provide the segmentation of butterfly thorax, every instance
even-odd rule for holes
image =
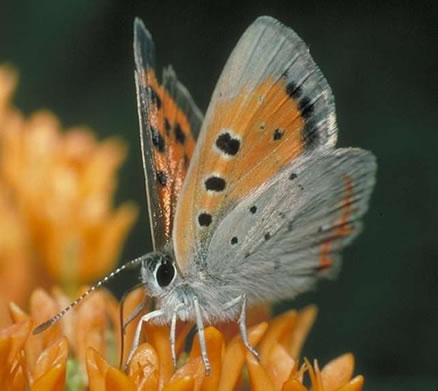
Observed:
[[[194,321],[196,317],[194,305],[194,300],[198,300],[203,320],[206,324],[233,320],[238,317],[238,308],[225,309],[227,304],[241,294],[240,290],[220,279],[214,278],[204,271],[195,270],[184,276],[177,268],[176,263],[170,254],[156,252],[151,254],[142,264],[141,277],[148,295],[156,299],[158,307],[162,310],[164,315],[154,320],[158,323],[166,324],[170,323],[172,315],[176,312],[179,319],[183,321]]]

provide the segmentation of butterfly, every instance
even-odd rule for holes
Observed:
[[[140,128],[140,138],[154,251],[130,262],[141,264],[141,280],[149,297],[156,298],[156,309],[142,316],[138,323],[128,363],[139,343],[143,322],[170,324],[170,342],[174,364],[176,320],[194,321],[197,327],[202,357],[207,375],[210,369],[204,334],[204,325],[238,320],[243,343],[257,357],[257,351],[249,344],[246,323],[247,307],[294,297],[312,287],[319,278],[335,275],[340,263],[340,251],[361,231],[361,218],[366,211],[375,182],[376,160],[372,153],[358,148],[336,148],[337,129],[333,94],[326,80],[312,58],[306,45],[294,31],[271,17],[263,16],[254,21],[239,40],[223,70],[204,118],[186,88],[182,85],[171,67],[164,68],[161,84],[156,73],[153,39],[140,18],[134,21],[135,80]],[[121,270],[123,266],[104,278],[103,283]],[[79,302],[80,298],[65,310]]]

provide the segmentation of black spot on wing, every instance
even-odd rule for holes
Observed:
[[[313,122],[312,124],[312,120],[307,121],[309,122],[306,121],[305,125],[302,131],[302,138],[305,144],[307,149],[311,150],[315,148],[318,144],[319,138],[318,128]]]
[[[293,180],[297,178],[297,174],[295,173],[291,173],[289,177],[290,180]]]
[[[304,127],[302,131],[301,136],[305,144],[307,149],[312,149],[317,146],[319,139],[318,128],[315,123],[312,117],[314,113],[315,108],[313,104],[308,97],[303,97],[299,103],[299,108],[302,116],[305,122]]]
[[[257,210],[257,208],[255,205],[250,207],[250,212],[253,214],[255,214]]]
[[[233,244],[233,245],[238,243],[238,238],[235,236],[231,238],[231,244]]]
[[[160,152],[164,152],[165,146],[165,142],[163,138],[159,132],[158,131],[158,130],[153,127],[151,127],[151,137],[153,146]]]
[[[273,140],[276,141],[280,140],[283,136],[284,135],[284,131],[282,129],[279,128],[275,129],[275,130],[273,134]]]
[[[174,127],[174,131],[176,140],[177,142],[183,145],[185,141],[186,136],[183,131],[179,123],[177,122]]]
[[[224,190],[226,186],[226,182],[223,178],[216,176],[210,176],[210,177],[206,179],[204,183],[205,185],[206,190],[215,191],[215,192],[219,192]]]
[[[159,110],[161,108],[162,104],[161,98],[160,97],[153,87],[149,86],[148,85],[146,89],[149,97],[152,102],[156,107]]]
[[[293,81],[290,81],[286,86],[286,92],[289,97],[294,99],[298,99],[302,94],[302,88]]]
[[[208,227],[211,224],[212,220],[212,216],[209,214],[204,212],[204,213],[199,214],[198,218],[198,222],[200,226],[204,227]]]
[[[304,97],[300,100],[299,105],[299,107],[302,117],[306,120],[310,118],[314,112],[314,105],[313,105],[308,97]]]
[[[270,239],[271,237],[271,235],[268,231],[266,234],[265,232],[264,238],[266,241]]]
[[[301,136],[308,150],[309,149],[313,149],[317,145],[319,138],[318,130],[312,118],[314,114],[315,109],[314,105],[311,101],[308,96],[303,96],[303,91],[302,87],[293,81],[290,81],[286,86],[286,92],[289,97],[297,101],[299,110],[302,117],[305,123]],[[284,76],[287,77],[287,71]]]
[[[165,117],[164,120],[164,128],[166,132],[167,135],[171,134],[170,133],[171,126],[167,117]]]
[[[161,171],[157,171],[156,176],[157,179],[160,184],[160,185],[165,186],[167,185],[167,174],[165,172]]]
[[[240,142],[238,139],[234,138],[227,132],[223,133],[221,133],[218,137],[216,141],[216,145],[218,149],[228,155],[232,156],[236,155],[240,148]]]

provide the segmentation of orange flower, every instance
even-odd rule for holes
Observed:
[[[0,332],[0,379],[2,379],[2,387],[6,390],[24,390],[29,384],[31,391],[48,390],[64,390],[68,350],[68,346],[65,336],[51,342],[51,345],[41,353],[31,367],[24,365],[23,362],[22,353],[27,343],[31,330],[32,324],[31,320],[26,320],[8,327]]]
[[[85,369],[85,356],[88,348],[93,348],[114,364],[117,358],[116,344],[114,336],[119,326],[119,315],[117,302],[110,294],[103,290],[96,292],[80,305],[71,311],[59,322],[50,327],[46,332],[36,335],[30,333],[31,329],[62,309],[71,300],[59,290],[55,289],[52,297],[40,289],[33,291],[30,301],[30,315],[27,314],[12,302],[9,307],[10,315],[15,324],[2,332],[13,341],[17,332],[13,328],[20,327],[21,335],[25,335],[20,341],[20,346],[12,351],[0,351],[0,361],[8,364],[0,370],[4,371],[6,367],[10,374],[14,374],[17,383],[26,384],[32,391],[43,375],[50,380],[44,380],[44,387],[35,389],[50,390],[62,390],[65,382],[68,350],[71,354],[69,379],[79,384],[86,384]],[[54,381],[53,385],[49,387],[47,381]],[[10,357],[8,361],[5,357]]]
[[[72,292],[82,283],[97,279],[112,269],[117,261],[122,244],[137,215],[137,208],[130,203],[126,203],[114,210],[112,205],[116,181],[116,172],[127,154],[121,141],[115,139],[98,142],[88,129],[79,128],[62,131],[59,122],[52,113],[42,111],[25,118],[10,102],[17,80],[16,71],[2,65],[0,69],[0,316],[3,321],[5,304],[12,300],[24,306],[34,286],[48,287],[57,283]]]
[[[139,346],[125,373],[115,366],[115,352],[121,350],[114,335],[119,332],[118,305],[113,297],[105,291],[97,291],[48,330],[36,336],[30,334],[31,327],[47,319],[65,305],[68,299],[57,289],[52,297],[38,289],[32,295],[29,316],[14,305],[10,305],[10,311],[15,324],[0,333],[0,376],[8,379],[10,389],[14,390],[25,385],[31,389],[62,390],[67,379],[69,387],[73,381],[78,389],[96,390],[162,390],[166,391],[207,390],[227,391],[245,389],[269,391],[361,391],[363,384],[363,376],[353,378],[354,360],[352,354],[346,354],[332,361],[320,371],[316,360],[312,366],[307,360],[299,365],[299,353],[316,315],[316,308],[312,305],[300,311],[289,311],[269,321],[266,309],[253,311],[249,319],[249,342],[258,348],[261,358],[260,362],[246,349],[234,325],[220,325],[206,328],[205,335],[212,373],[206,377],[197,337],[194,338],[190,352],[184,351],[192,324],[179,324],[177,332],[176,348],[178,356],[178,368],[174,370],[171,358],[168,327],[161,327],[148,324],[144,326],[143,333],[146,341]],[[137,289],[128,296],[125,305],[124,318],[144,299],[143,289]],[[128,350],[136,326],[134,322],[127,327],[125,340]],[[67,345],[71,346],[70,357],[67,362]]]

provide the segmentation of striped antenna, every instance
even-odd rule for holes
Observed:
[[[84,299],[91,293],[95,290],[100,287],[115,276],[124,270],[135,266],[139,263],[149,258],[150,254],[147,254],[142,256],[128,262],[115,270],[91,287],[74,301],[58,313],[51,318],[45,322],[36,327],[33,331],[34,335],[38,334],[46,330],[65,315],[69,311],[78,304]]]

